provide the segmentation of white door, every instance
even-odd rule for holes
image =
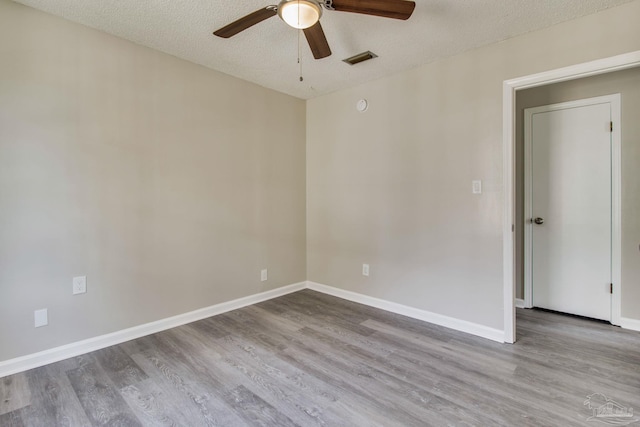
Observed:
[[[612,249],[612,111],[611,101],[601,98],[535,108],[525,110],[525,140],[527,153],[528,205],[525,209],[526,221],[529,266],[524,270],[528,277],[533,306],[610,321],[611,317]]]

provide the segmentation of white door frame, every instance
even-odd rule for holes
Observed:
[[[621,300],[620,295],[621,273],[621,121],[621,94],[608,95],[553,104],[525,110],[525,127],[524,147],[525,169],[524,178],[525,182],[524,209],[525,218],[532,218],[532,145],[531,136],[528,131],[531,127],[531,119],[533,114],[542,111],[556,111],[564,109],[608,103],[611,107],[611,119],[613,123],[613,129],[611,133],[611,281],[619,288],[614,290],[611,300],[610,322],[615,325],[620,325]],[[525,224],[524,241],[524,307],[529,308],[533,307],[532,282],[532,228],[530,224]]]
[[[640,50],[629,53],[567,67],[508,80],[503,82],[503,229],[503,293],[504,315],[504,341],[511,344],[516,340],[515,317],[515,265],[516,261],[515,246],[515,155],[515,123],[516,113],[515,109],[516,91],[523,89],[546,85],[553,83],[581,78],[640,66]]]

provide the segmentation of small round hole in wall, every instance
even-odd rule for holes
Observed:
[[[361,100],[357,101],[356,106],[357,111],[361,112],[361,113],[366,111],[368,108],[368,101],[365,99],[359,99]]]

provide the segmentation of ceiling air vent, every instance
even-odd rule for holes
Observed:
[[[359,54],[353,56],[349,58],[343,60],[343,62],[345,62],[351,65],[353,65],[378,57],[377,55],[370,51],[366,51]]]

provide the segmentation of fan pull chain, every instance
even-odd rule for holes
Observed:
[[[302,71],[301,50],[301,42],[300,44],[302,30],[298,30],[298,58],[297,58],[299,66],[299,81],[302,82],[303,80]],[[298,10],[297,8],[298,16],[298,25],[300,22],[300,13],[299,0],[298,1]]]
[[[302,30],[298,30],[298,55],[299,73],[300,74],[299,81],[302,82],[303,80],[303,76],[301,54],[301,44],[300,42]]]

